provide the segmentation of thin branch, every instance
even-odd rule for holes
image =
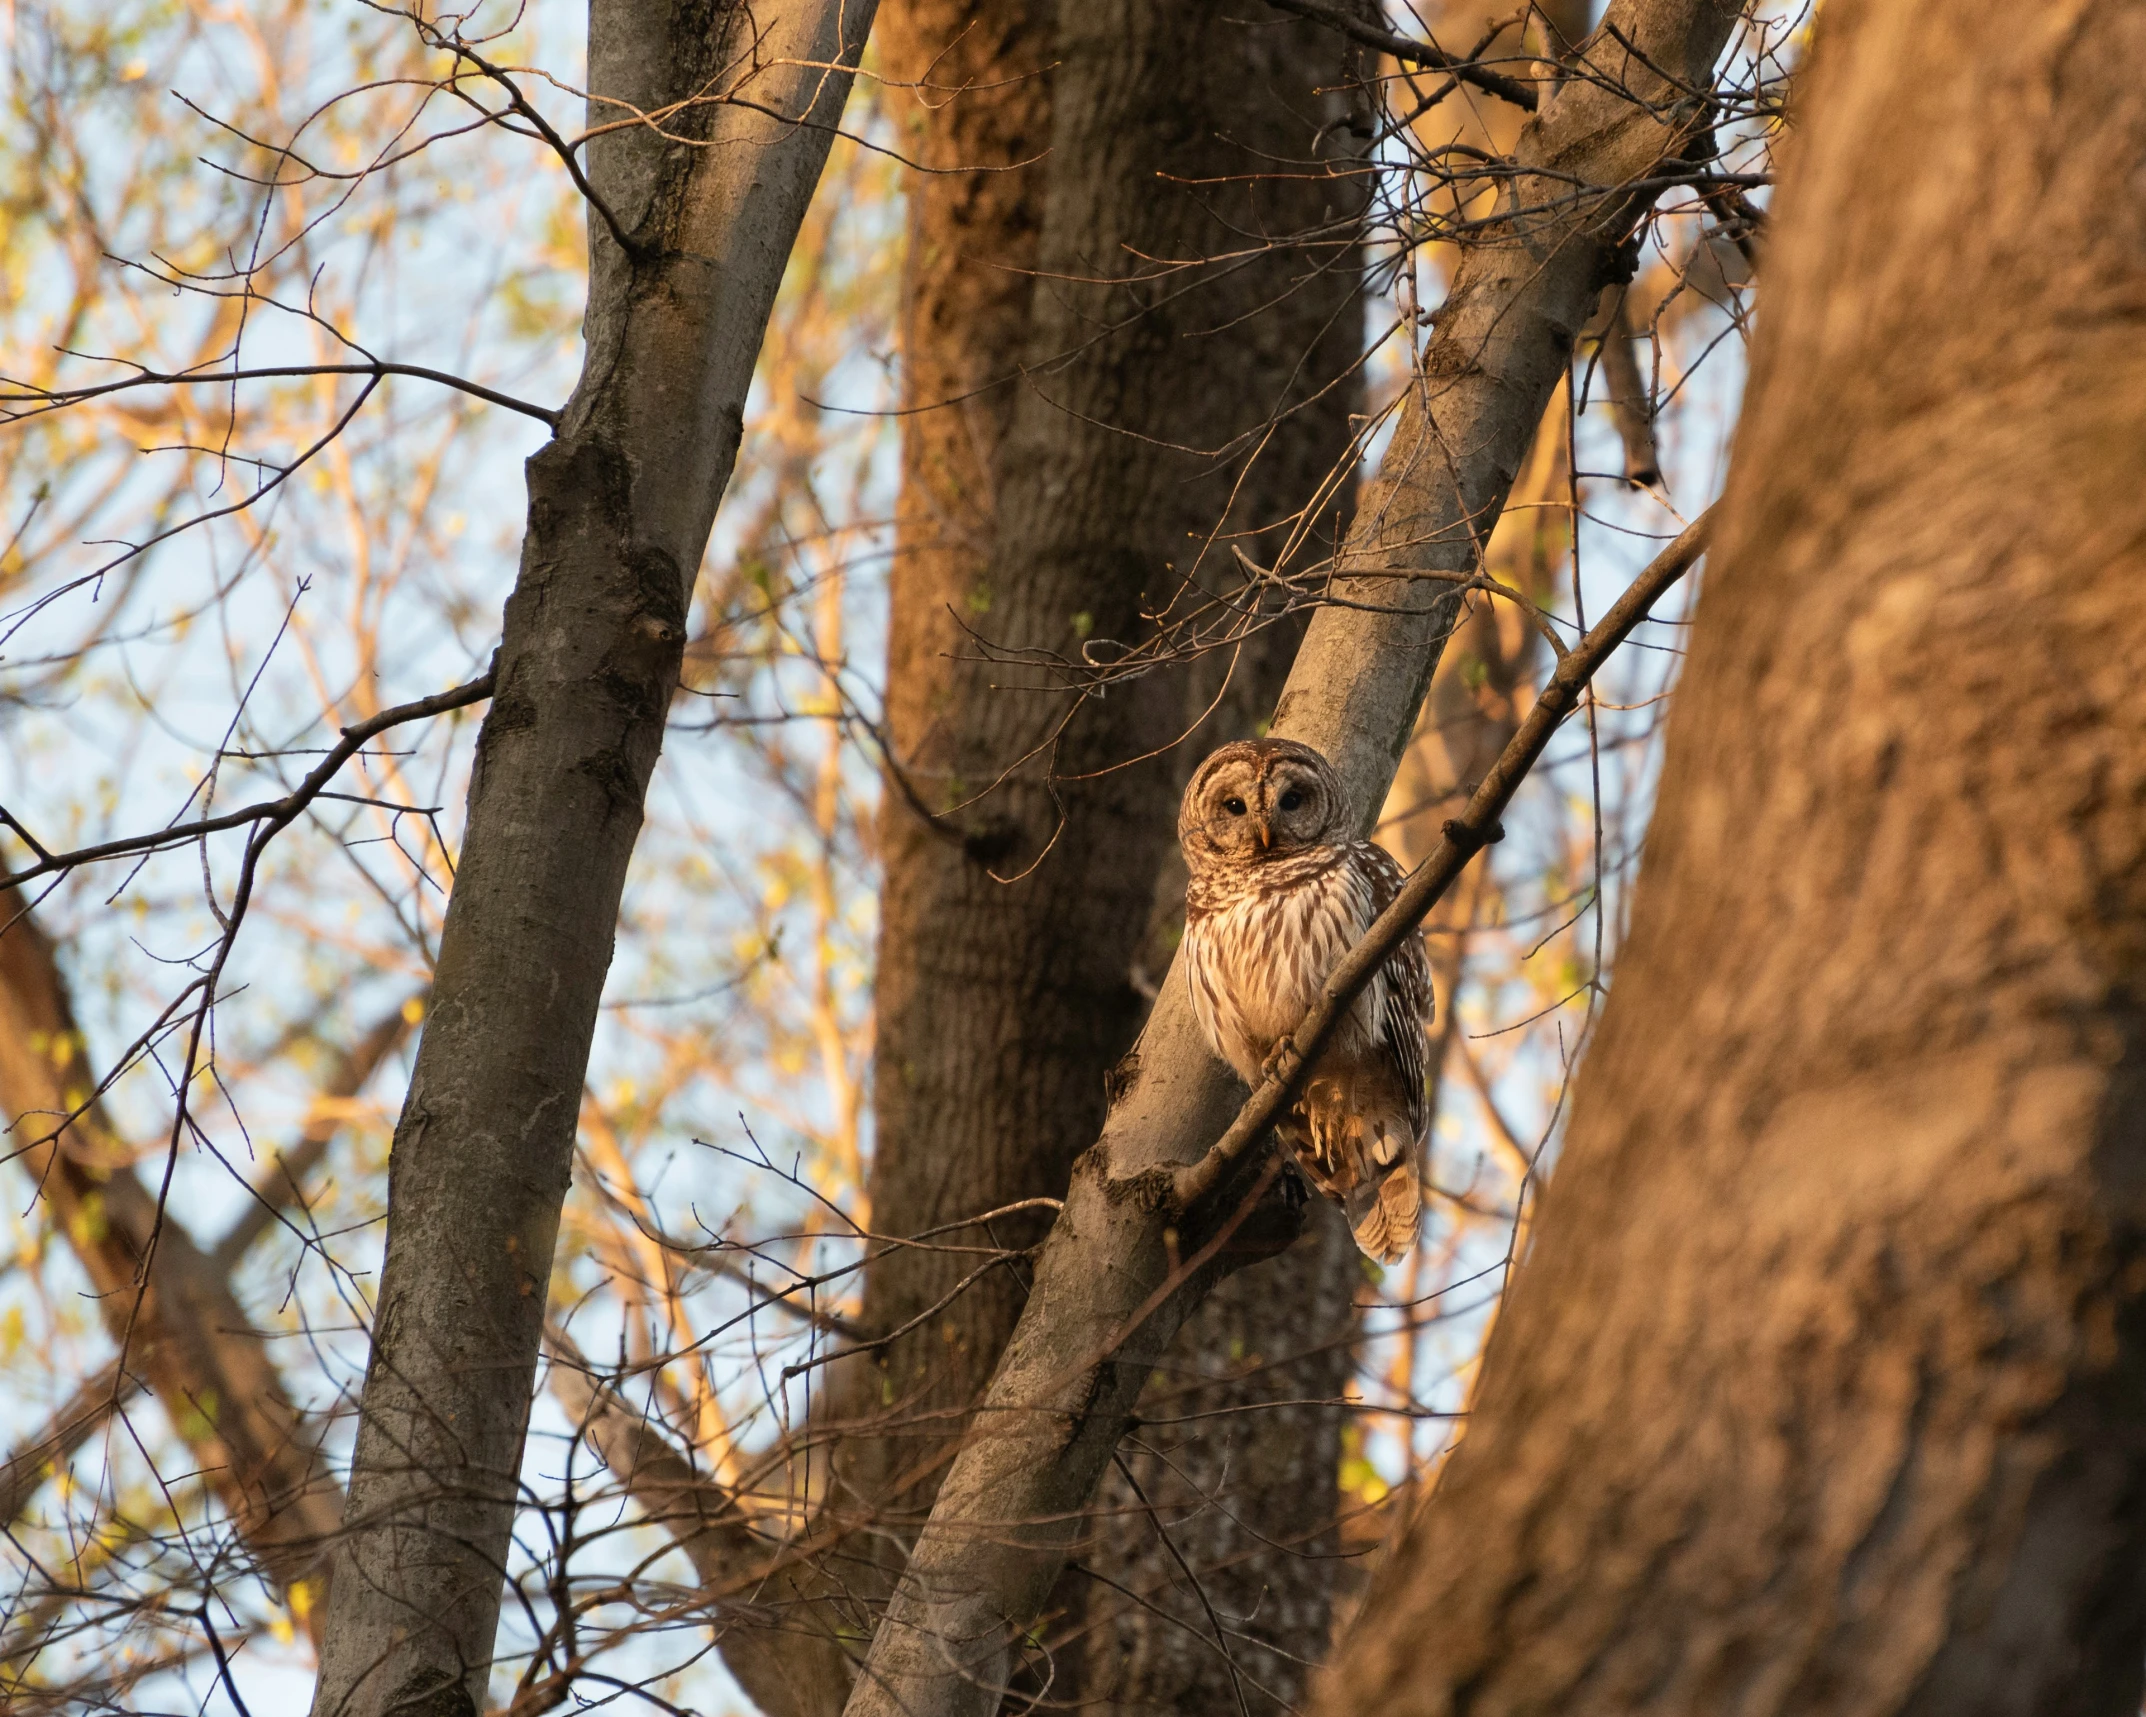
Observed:
[[[616,243],[629,258],[638,261],[650,254],[650,247],[630,234],[584,173],[574,146],[568,143],[523,94],[504,70],[474,51],[456,34],[439,31],[414,11],[408,15],[422,37],[433,47],[469,62],[504,91],[514,110],[523,116],[558,157],[578,192],[598,214]]]
[[[279,1223],[290,1225],[287,1211],[307,1206],[307,1183],[346,1121],[344,1105],[356,1097],[380,1066],[402,1043],[414,1025],[413,1011],[406,1001],[388,1012],[353,1046],[342,1053],[334,1073],[321,1090],[314,1114],[308,1118],[290,1152],[275,1152],[248,1189],[251,1202],[216,1244],[211,1260],[225,1274],[236,1268],[263,1234]]]
[[[1441,71],[1531,112],[1539,107],[1539,94],[1527,84],[1455,56],[1431,42],[1415,40],[1356,17],[1340,7],[1313,0],[1267,0],[1275,8],[1322,24],[1360,43],[1381,50],[1399,60]]]
[[[266,820],[287,823],[320,795],[340,768],[377,734],[404,723],[443,713],[491,697],[495,676],[491,671],[459,687],[380,712],[363,722],[341,729],[342,739],[289,795],[193,822],[51,856],[11,876],[9,885],[15,888],[46,875],[92,863],[181,844],[206,835]]]
[[[1007,1258],[1021,1254],[1009,1253],[988,1258],[961,1278],[952,1289],[926,1309],[884,1335],[859,1342],[849,1347],[824,1353],[784,1367],[780,1376],[784,1382],[813,1369],[883,1348],[928,1321],[949,1305],[985,1274],[1001,1265]]]
[[[47,1479],[140,1388],[140,1378],[109,1363],[83,1383],[36,1434],[11,1450],[0,1464],[0,1531],[12,1526]]]
[[[73,389],[31,389],[22,392],[0,393],[0,408],[21,405],[30,409],[0,411],[0,423],[21,421],[114,393],[146,386],[174,386],[330,375],[365,375],[378,379],[396,375],[435,382],[556,427],[558,412],[444,371],[404,363],[376,361],[366,363],[277,366],[216,371],[159,372],[146,370],[121,380]]]

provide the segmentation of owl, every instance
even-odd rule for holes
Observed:
[[[1276,1045],[1299,1024],[1335,965],[1397,895],[1405,876],[1385,849],[1353,836],[1354,820],[1342,782],[1324,756],[1300,743],[1269,739],[1224,744],[1197,768],[1182,799],[1178,834],[1189,871],[1183,962],[1197,1019],[1215,1053],[1255,1088]],[[1427,1027],[1434,1007],[1428,956],[1420,931],[1407,937],[1330,1036],[1277,1131],[1310,1182],[1346,1209],[1359,1248],[1390,1265],[1413,1246],[1419,1220],[1419,1155],[1427,1125]]]

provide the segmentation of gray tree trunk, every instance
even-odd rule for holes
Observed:
[[[1379,477],[1361,504],[1340,563],[1340,594],[1364,605],[1326,608],[1314,620],[1275,715],[1274,731],[1316,745],[1335,762],[1369,825],[1405,746],[1451,612],[1450,587],[1422,573],[1465,574],[1501,503],[1617,249],[1652,194],[1616,192],[1572,203],[1570,178],[1610,188],[1643,178],[1684,148],[1703,111],[1686,90],[1706,87],[1737,12],[1711,0],[1617,0],[1610,17],[1637,55],[1599,35],[1590,53],[1598,77],[1572,80],[1522,136],[1522,162],[1560,177],[1517,180],[1509,194],[1525,205],[1564,201],[1566,219],[1518,223],[1468,253]],[[1151,1369],[1217,1269],[1210,1261],[1181,1281],[1172,1267],[1216,1233],[1214,1211],[1180,1222],[1111,1195],[1111,1186],[1153,1164],[1193,1160],[1226,1126],[1240,1089],[1201,1042],[1179,979],[1166,980],[1096,1147],[1081,1160],[1016,1332],[877,1633],[848,1709],[855,1714],[988,1713],[1010,1678],[1013,1651],[1044,1607],[1073,1533]]]
[[[1678,699],[1629,942],[1577,1090],[1565,1153],[1487,1361],[1469,1432],[1358,1626],[1318,1707],[1328,1713],[1795,1713],[1799,1717],[2131,1717],[2146,1655],[2146,957],[2146,608],[2146,352],[2138,337],[2146,238],[2146,8],[2074,5],[2015,13],[1958,0],[1843,0],[1823,11],[1773,233],[1747,405]]]
[[[528,463],[529,520],[519,580],[506,610],[494,701],[480,737],[465,841],[425,1031],[391,1159],[387,1252],[315,1703],[317,1713],[450,1717],[479,1708],[492,1654],[550,1264],[569,1172],[582,1083],[626,869],[676,679],[693,579],[739,443],[743,406],[770,307],[850,84],[857,62],[873,0],[780,0],[750,9],[676,0],[593,0],[590,17],[590,125],[743,84],[739,102],[708,101],[668,117],[664,135],[632,125],[593,141],[585,155],[596,197],[584,370],[553,441]]]

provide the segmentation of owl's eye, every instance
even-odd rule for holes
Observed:
[[[1293,811],[1301,807],[1303,800],[1303,796],[1299,791],[1292,789],[1284,794],[1279,802],[1279,808],[1284,811]]]
[[[1245,803],[1241,798],[1232,797],[1223,801],[1223,807],[1231,816],[1243,816],[1247,809]]]

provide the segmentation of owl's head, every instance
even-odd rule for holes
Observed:
[[[1316,846],[1342,844],[1351,837],[1351,815],[1342,781],[1325,758],[1309,747],[1288,740],[1266,739],[1226,743],[1196,769],[1182,801],[1178,829],[1188,867],[1195,872],[1224,865],[1253,866]]]

